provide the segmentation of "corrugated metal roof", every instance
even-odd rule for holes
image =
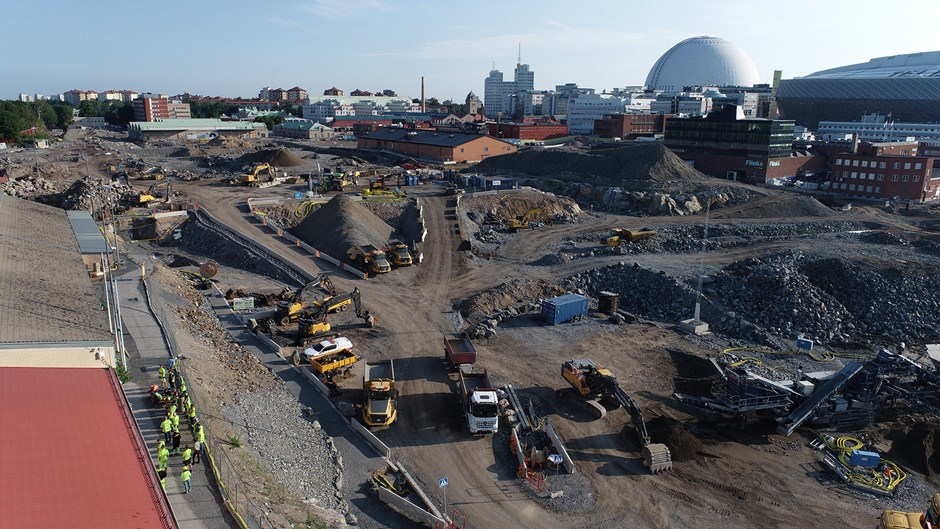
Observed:
[[[387,141],[394,141],[418,144],[450,147],[454,147],[486,137],[474,134],[452,133],[385,127],[372,132],[365,138]]]
[[[178,527],[161,492],[151,461],[112,370],[90,368],[0,368],[0,454],[0,526],[21,529],[67,527],[71,529],[126,528],[149,529],[174,529]]]
[[[107,242],[101,231],[88,212],[84,211],[67,211],[67,216],[79,245],[80,252],[83,254],[96,254],[107,253],[109,250]]]

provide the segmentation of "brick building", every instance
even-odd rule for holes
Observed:
[[[517,150],[515,146],[507,142],[487,136],[456,133],[442,133],[426,130],[419,130],[385,127],[358,138],[358,148],[363,149],[386,151],[444,164],[471,162],[477,162],[489,157],[513,153]]]
[[[673,117],[669,114],[607,114],[601,119],[595,120],[594,127],[594,133],[603,138],[620,138],[632,140],[642,136],[647,137],[665,133],[666,119]]]
[[[934,158],[927,156],[918,156],[918,143],[892,142],[894,143],[860,143],[855,152],[841,153],[832,156],[830,175],[830,189],[831,193],[864,198],[910,200],[920,202],[937,198],[940,194],[940,176],[933,178]]]
[[[323,95],[326,96],[343,96],[346,94],[343,90],[336,87],[331,87],[331,88],[324,90]]]
[[[541,123],[537,122],[535,123],[488,123],[489,135],[496,138],[511,139],[544,141],[544,140],[564,137],[568,135],[568,126],[555,122],[549,122]]]
[[[189,119],[191,116],[189,104],[176,101],[170,101],[165,95],[145,93],[140,95],[133,103],[135,116],[135,121],[142,122],[153,122],[158,120],[171,119]]]

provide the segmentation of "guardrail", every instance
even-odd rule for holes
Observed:
[[[570,456],[559,435],[558,435],[550,421],[546,417],[546,432],[553,443],[558,453],[563,459],[563,463],[565,468],[568,473],[574,473],[575,469],[572,458]]]

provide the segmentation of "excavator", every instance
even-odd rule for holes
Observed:
[[[243,174],[240,179],[240,184],[251,186],[255,186],[267,181],[274,179],[277,170],[269,164],[264,163],[255,166],[250,173]],[[265,173],[266,177],[262,181],[261,174]]]
[[[629,412],[640,439],[644,463],[653,474],[672,469],[672,460],[669,448],[664,444],[651,442],[641,410],[635,400],[622,388],[612,372],[589,359],[572,359],[563,363],[561,375],[583,398],[614,401]],[[606,414],[606,410],[601,404],[597,404],[602,415]]]
[[[935,493],[927,509],[924,513],[912,513],[890,510],[884,510],[880,518],[879,529],[923,529],[940,528],[940,493]]]
[[[516,232],[523,229],[528,229],[533,227],[529,222],[544,218],[545,209],[540,207],[538,208],[533,208],[527,211],[522,215],[520,215],[515,218],[508,221],[507,226],[510,231]]]
[[[650,238],[656,235],[655,231],[648,228],[644,228],[637,231],[633,231],[621,228],[612,229],[612,234],[601,239],[601,244],[610,248],[621,246],[637,241]]]
[[[324,303],[317,308],[302,315],[298,318],[298,331],[296,341],[300,344],[306,344],[312,339],[328,332],[332,329],[328,319],[330,308],[342,303],[354,305],[356,316],[363,319],[371,329],[375,324],[375,317],[367,310],[363,310],[361,303],[361,296],[358,288],[354,288],[351,292],[332,297],[329,302]]]
[[[326,303],[328,312],[334,312],[338,310],[344,310],[351,303],[351,299],[333,301],[338,292],[327,274],[321,274],[318,279],[307,284],[298,292],[277,302],[275,308],[274,320],[277,325],[285,326],[295,321],[303,311],[311,307],[317,310]],[[314,287],[318,287],[326,293],[326,297],[315,300],[308,300]]]

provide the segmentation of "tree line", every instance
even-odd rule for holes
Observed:
[[[73,107],[63,102],[53,101],[41,101],[30,103],[19,101],[0,101],[0,139],[19,141],[33,137],[46,138],[50,137],[49,131],[53,129],[64,129],[73,119]]]

